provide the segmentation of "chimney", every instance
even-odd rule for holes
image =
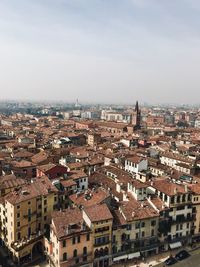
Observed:
[[[69,233],[68,225],[65,230],[65,234],[68,235]]]
[[[177,188],[175,186],[174,191],[175,196],[177,193]]]
[[[185,192],[188,192],[188,185],[186,183],[184,186]]]

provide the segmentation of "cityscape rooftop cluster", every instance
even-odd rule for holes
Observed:
[[[63,106],[34,104],[18,103],[12,107],[2,106],[0,117],[0,245],[8,253],[10,261],[19,266],[25,266],[45,258],[51,267],[73,267],[77,266],[92,267],[107,267],[123,261],[141,261],[148,257],[200,241],[200,109],[193,107],[189,108],[140,106],[136,100],[136,105],[125,107],[82,106],[77,100],[75,105],[65,108]]]

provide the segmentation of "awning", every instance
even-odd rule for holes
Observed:
[[[128,257],[128,255],[127,254],[113,258],[113,261],[118,261],[123,259],[127,259]]]
[[[140,257],[140,252],[136,252],[134,253],[128,254],[128,259],[131,259]]]
[[[169,244],[170,248],[173,249],[178,248],[182,246],[182,243],[180,242],[177,242]]]

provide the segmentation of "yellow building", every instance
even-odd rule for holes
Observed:
[[[57,205],[58,198],[57,194],[57,190],[45,176],[44,176],[29,183],[17,188],[6,195],[1,200],[0,206],[1,230],[0,228],[1,238],[9,250],[15,261],[21,264],[31,261],[39,256],[43,253],[43,238],[44,234],[48,234],[52,211]]]
[[[59,211],[53,212],[52,217],[51,232],[50,237],[50,241],[45,240],[45,247],[48,257],[50,266],[63,267],[69,267],[83,266],[88,267],[92,266],[92,244],[91,231],[83,219],[82,211],[77,208],[73,209],[69,209],[64,211]]]
[[[198,241],[200,240],[200,185],[196,184],[195,184],[191,186],[192,194],[192,212],[195,219],[192,226],[192,240],[193,242]]]
[[[92,232],[92,243],[93,251],[92,249],[93,261],[93,266],[96,267],[104,266],[105,267],[111,265],[112,261],[112,248],[111,244],[112,240],[112,229],[113,217],[111,213],[106,204],[101,204],[99,205],[91,206],[84,209],[83,212],[83,218],[87,225],[88,225]]]
[[[129,201],[124,202],[120,205],[119,210],[113,212],[114,219],[112,247],[113,261],[119,261],[123,259],[130,259],[137,258],[141,256],[146,257],[158,253],[158,235],[159,215],[151,205],[147,201],[139,202],[129,196]]]

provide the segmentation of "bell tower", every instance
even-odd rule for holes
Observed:
[[[141,125],[141,110],[140,112],[138,101],[136,101],[135,110],[133,111],[132,118],[132,124],[135,130],[136,129],[140,129]]]

